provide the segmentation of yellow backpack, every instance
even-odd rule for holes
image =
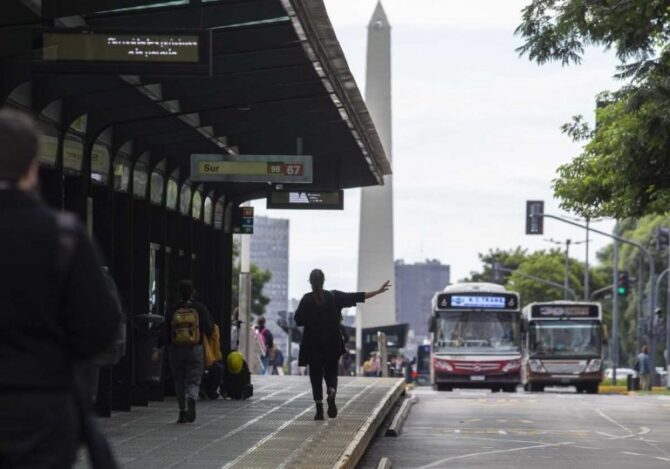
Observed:
[[[200,342],[199,316],[197,310],[189,304],[188,304],[176,310],[171,321],[172,337],[172,344],[177,345],[198,345]]]

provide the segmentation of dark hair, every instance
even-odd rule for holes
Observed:
[[[266,323],[266,319],[263,317],[259,317],[257,320],[257,322],[258,326],[263,327],[264,327]]]
[[[187,301],[192,299],[194,295],[195,291],[192,281],[184,279],[179,282],[178,287],[179,294],[182,301]]]
[[[16,182],[24,176],[37,156],[39,141],[39,134],[36,123],[32,117],[25,113],[8,108],[0,109],[0,180]]]
[[[319,269],[315,269],[310,272],[309,281],[318,304],[323,304],[325,300],[324,301],[323,287],[325,279],[324,273]]]
[[[647,345],[644,345],[642,348],[641,352],[647,354],[649,353],[649,349]]]

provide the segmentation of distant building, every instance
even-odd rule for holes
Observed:
[[[431,301],[435,292],[443,290],[450,282],[450,266],[441,264],[439,260],[428,260],[422,263],[405,264],[403,260],[396,260],[395,265],[395,293],[396,315],[398,323],[409,323],[415,342],[421,344],[423,340],[428,338],[428,323],[431,312]]]
[[[286,350],[287,336],[277,324],[278,311],[288,311],[288,269],[289,247],[289,219],[277,219],[266,217],[254,217],[254,233],[251,237],[250,261],[261,269],[268,270],[273,274],[271,280],[264,285],[263,294],[271,299],[265,310],[266,326],[272,331],[277,347]]]

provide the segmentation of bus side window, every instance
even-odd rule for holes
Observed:
[[[435,333],[436,331],[436,325],[437,319],[435,318],[431,318],[429,321],[429,332],[431,333]]]

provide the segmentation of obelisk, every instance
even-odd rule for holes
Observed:
[[[384,185],[362,188],[361,195],[358,267],[358,291],[368,291],[377,287],[387,280],[394,284],[394,236],[392,175],[387,175],[384,180]],[[366,103],[376,127],[387,156],[391,160],[392,148],[391,73],[391,27],[381,2],[378,2],[368,27],[366,86]],[[357,365],[361,363],[361,328],[396,324],[395,303],[395,294],[392,290],[360,306],[357,311],[356,321],[357,329]]]

